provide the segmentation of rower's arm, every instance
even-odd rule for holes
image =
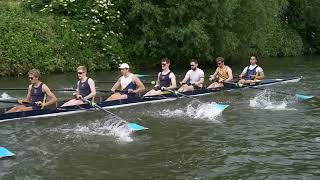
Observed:
[[[186,74],[184,78],[181,82],[182,83],[186,83],[188,80],[190,76],[189,74]]]
[[[137,85],[137,89],[133,91],[135,92],[134,93],[144,92],[143,91],[145,90],[145,86],[144,85],[138,77],[134,77],[134,79],[133,79],[135,84]]]
[[[28,90],[28,92],[26,98],[22,100],[19,101],[22,101],[18,103],[22,104],[24,102],[31,102],[31,91],[32,85],[29,85]]]
[[[88,81],[88,82],[91,92],[88,96],[84,97],[85,99],[89,99],[94,97],[95,95],[96,97],[96,90],[94,81],[90,78]]]
[[[244,68],[244,69],[239,76],[239,78],[243,78],[246,74],[247,68],[250,68],[248,67]]]
[[[213,75],[210,75],[209,81],[210,80],[215,80],[216,77],[218,73],[218,69],[217,68]]]
[[[264,72],[262,71],[260,72],[258,72],[256,78],[256,79],[260,80],[264,79]]]
[[[195,82],[198,84],[196,85],[200,85],[204,83],[204,77],[201,77],[199,81]]]
[[[159,87],[160,86],[160,82],[159,78],[160,74],[159,72],[158,77],[156,83],[155,87],[156,86]]]
[[[51,91],[48,87],[48,86],[44,84],[42,87],[43,92],[47,93],[45,94],[51,99],[47,102],[45,102],[43,106],[45,106],[43,107],[49,106],[57,102],[57,98],[56,97]]]
[[[120,87],[120,78],[114,85],[111,89],[111,91],[114,91],[119,89]]]
[[[233,80],[233,76],[232,69],[230,68],[228,68],[227,71],[229,77],[224,81],[232,81]]]
[[[169,89],[175,89],[177,87],[176,82],[176,78],[174,74],[172,74],[171,81],[171,86],[167,87]]]

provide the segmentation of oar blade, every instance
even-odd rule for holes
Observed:
[[[308,100],[314,98],[314,96],[308,96],[300,94],[295,94],[295,97],[300,100]]]
[[[135,123],[128,123],[128,125],[126,126],[128,126],[130,130],[135,131],[140,131],[149,129],[145,127]]]
[[[213,108],[216,109],[221,110],[222,111],[226,109],[226,108],[230,106],[226,104],[217,104],[219,103],[215,104],[214,103]]]
[[[7,149],[3,147],[0,147],[0,158],[11,157],[15,155],[15,154],[10,151]]]

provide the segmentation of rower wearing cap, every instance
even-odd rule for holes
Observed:
[[[28,72],[29,78],[29,79],[31,83],[28,88],[28,92],[27,97],[23,100],[18,100],[19,105],[14,107],[5,113],[17,112],[24,111],[39,110],[56,103],[57,99],[56,97],[51,91],[48,86],[40,81],[40,73],[37,69],[33,69]],[[51,100],[47,101],[46,102],[47,99],[47,95],[50,99]]]
[[[141,80],[129,71],[129,65],[126,63],[124,63],[119,66],[119,67],[120,68],[122,77],[121,76],[111,89],[111,91],[115,94],[113,94],[106,100],[109,101],[123,99],[127,99],[133,97],[135,97],[137,93],[139,93],[145,90],[145,87]]]
[[[77,83],[77,86],[76,93],[72,94],[76,97],[75,98],[70,100],[62,105],[63,106],[71,106],[84,104],[83,99],[85,100],[94,101],[94,98],[96,94],[96,90],[94,81],[91,78],[87,77],[87,68],[84,66],[80,66],[77,68],[77,72],[79,80]]]
[[[224,64],[224,58],[222,57],[217,57],[215,61],[218,67],[213,75],[210,75],[210,81],[216,81],[207,87],[208,89],[224,87],[224,82],[229,82],[233,81],[233,78],[232,69],[228,66]]]
[[[163,58],[161,61],[162,69],[163,71],[158,73],[158,78],[156,82],[155,88],[146,93],[144,96],[152,96],[161,95],[162,93],[162,91],[168,90],[172,90],[176,88],[177,87],[176,82],[176,78],[173,72],[169,70],[170,63],[170,59],[168,58]]]
[[[250,58],[250,66],[245,67],[241,74],[239,75],[240,81],[239,79],[239,84],[245,84],[255,82],[256,80],[260,80],[264,79],[264,73],[262,68],[256,64],[257,62],[257,56],[253,55]]]
[[[204,71],[199,68],[198,67],[198,62],[196,59],[192,59],[190,62],[191,70],[189,70],[186,74],[184,78],[180,83],[182,85],[179,89],[178,91],[181,92],[191,91],[195,89],[199,89],[203,87],[204,79]]]

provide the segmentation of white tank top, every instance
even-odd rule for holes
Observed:
[[[133,74],[132,73],[127,77],[123,76],[120,78],[121,90],[125,89],[128,85],[128,83],[129,85],[132,81]]]

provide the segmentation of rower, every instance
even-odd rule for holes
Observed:
[[[217,57],[215,61],[218,67],[217,68],[214,74],[209,76],[211,77],[208,79],[211,81],[216,81],[207,87],[208,89],[224,87],[224,82],[232,82],[233,80],[233,78],[232,69],[228,66],[224,64],[224,58],[222,57]]]
[[[56,103],[57,99],[55,95],[51,92],[48,86],[40,81],[40,73],[37,69],[33,69],[28,72],[29,79],[31,83],[28,88],[28,92],[26,98],[22,100],[18,100],[19,105],[14,107],[5,113],[36,110],[44,109],[44,108]],[[48,101],[46,101],[48,96],[51,99]]]
[[[76,97],[75,98],[70,100],[62,105],[62,107],[67,106],[71,106],[84,104],[84,101],[81,99],[92,101],[94,101],[94,98],[96,94],[95,84],[93,80],[91,78],[87,77],[87,68],[84,66],[80,66],[77,68],[77,72],[79,80],[77,83],[76,93],[72,94]]]
[[[245,67],[241,74],[239,75],[240,81],[239,79],[239,84],[245,84],[255,82],[256,80],[260,80],[264,79],[264,73],[262,68],[256,64],[257,62],[257,56],[253,55],[250,58],[250,66]]]
[[[199,89],[203,87],[204,79],[204,71],[199,68],[198,67],[198,62],[196,59],[192,59],[190,63],[191,69],[186,74],[184,78],[180,83],[182,85],[179,89],[178,91],[181,92],[191,91],[195,89]]]
[[[176,78],[173,72],[171,72],[169,68],[170,64],[170,60],[169,58],[165,58],[161,60],[162,69],[163,71],[158,73],[158,78],[156,82],[155,88],[146,93],[144,96],[152,96],[161,95],[162,93],[162,91],[169,90],[173,90],[177,87],[176,82]]]
[[[145,89],[145,87],[141,80],[129,71],[129,65],[126,63],[124,63],[119,66],[119,67],[120,68],[122,77],[121,76],[111,89],[111,91],[115,94],[113,94],[106,100],[108,101],[124,99],[135,97],[137,93],[143,92]]]

